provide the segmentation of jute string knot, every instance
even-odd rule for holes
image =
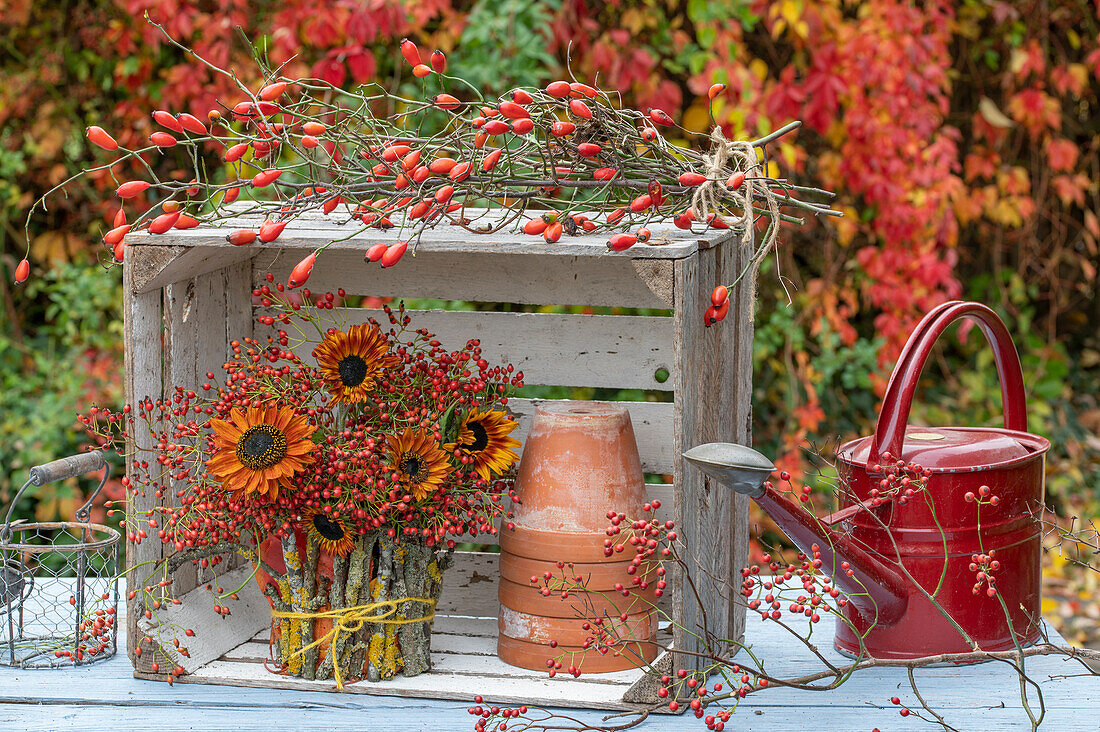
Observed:
[[[344,608],[314,612],[272,611],[272,618],[305,620],[310,619],[332,619],[333,624],[329,631],[309,645],[295,651],[290,657],[302,656],[308,651],[325,643],[331,648],[335,648],[335,642],[343,636],[353,634],[362,628],[364,624],[402,625],[434,620],[435,614],[436,600],[431,598],[403,597]],[[429,608],[425,616],[410,618],[395,618],[399,606],[407,602],[416,602],[424,604]],[[333,670],[337,688],[341,690],[343,685],[339,660],[334,658]]]
[[[752,246],[754,213],[753,202],[758,199],[764,203],[771,224],[759,245],[744,252],[751,258],[742,276],[748,276],[751,290],[750,302],[754,302],[756,277],[760,265],[776,243],[780,219],[779,202],[775,193],[766,184],[767,179],[764,175],[749,177],[749,173],[759,165],[756,150],[749,141],[731,141],[726,138],[719,127],[715,127],[710,136],[711,152],[704,156],[706,181],[697,187],[692,197],[692,209],[697,220],[706,222],[712,213],[718,216],[724,200],[728,200],[731,208],[740,210],[741,214],[736,220],[727,222],[735,227],[740,227],[740,241],[743,248]],[[723,179],[738,171],[743,172],[747,178],[736,190],[727,188]]]

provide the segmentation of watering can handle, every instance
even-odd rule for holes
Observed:
[[[926,361],[937,339],[949,325],[962,318],[968,318],[976,322],[992,346],[1001,387],[1005,429],[1027,432],[1027,415],[1022,371],[1017,351],[1004,323],[990,308],[975,302],[953,301],[938,305],[924,317],[906,343],[889,382],[879,416],[868,459],[869,465],[878,462],[881,453],[888,452],[896,458],[901,456],[904,436],[916,387]]]

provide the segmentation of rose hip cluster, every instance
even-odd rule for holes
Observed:
[[[326,403],[316,371],[287,349],[289,334],[282,330],[264,342],[249,338],[231,343],[232,357],[225,365],[225,385],[218,385],[211,371],[198,391],[177,387],[172,398],[138,402],[136,421],[147,425],[152,443],[151,451],[138,457],[135,470],[124,481],[132,494],[164,496],[165,485],[175,485],[176,508],[154,507],[127,521],[128,540],[139,543],[155,528],[158,538],[180,550],[238,541],[248,532],[281,534],[292,530],[290,517],[322,504],[335,510],[362,533],[386,526],[390,536],[419,534],[430,546],[448,535],[496,533],[496,520],[506,513],[501,503],[511,494],[511,481],[486,481],[463,467],[471,460],[466,456],[448,477],[448,489],[441,504],[413,501],[383,463],[383,442],[376,434],[408,426],[425,429],[441,440],[440,418],[456,404],[475,409],[507,403],[506,388],[523,385],[522,374],[509,365],[489,367],[476,340],[457,351],[447,351],[427,330],[414,331],[408,343],[396,344],[411,321],[408,315],[385,308],[392,329],[389,335],[401,364],[384,377],[379,394],[354,418],[337,425],[333,406]],[[313,463],[290,479],[294,487],[275,498],[229,492],[205,470],[211,446],[207,419],[227,417],[232,410],[257,406],[275,397],[302,412],[323,437],[314,449]],[[103,441],[123,439],[135,421],[128,406],[119,414],[95,407],[80,421]],[[260,315],[260,323],[288,322],[292,311],[301,311],[301,304],[275,299],[281,288],[256,290],[263,303],[285,308],[274,316]],[[332,308],[335,295],[320,295],[311,314],[309,308],[295,315],[311,321],[317,312]]]
[[[987,553],[976,553],[972,554],[969,570],[975,573],[976,582],[972,588],[972,593],[976,595],[982,591],[982,586],[986,586],[985,591],[988,597],[995,597],[998,593],[996,586],[996,579],[993,573],[1001,568],[1001,562],[995,558],[996,550],[992,549]]]
[[[1001,569],[1001,562],[995,558],[996,550],[991,548],[988,553],[982,552],[972,554],[969,570],[975,573],[975,583],[972,588],[972,593],[978,595],[984,590],[987,596],[991,598],[998,596],[996,585],[996,578],[993,573]],[[989,485],[981,485],[976,495],[973,491],[965,493],[964,500],[968,503],[975,503],[980,514],[982,506],[998,507],[1001,503],[1001,498],[993,492]]]
[[[521,716],[528,713],[528,707],[524,705],[513,708],[494,705],[483,705],[484,701],[482,695],[478,695],[474,697],[475,706],[467,709],[469,714],[479,717],[474,726],[475,732],[487,732],[487,730],[507,732],[509,720],[514,719],[518,721]]]
[[[116,618],[116,612],[114,606],[103,608],[96,608],[87,616],[80,620],[77,630],[77,643],[75,649],[54,650],[54,656],[58,658],[68,658],[83,661],[86,656],[93,657],[105,651],[115,638]],[[110,597],[109,593],[104,593],[99,596],[98,601],[107,601]],[[70,596],[69,605],[77,606],[77,600],[75,596]]]
[[[901,706],[901,698],[895,696],[890,699],[891,704],[901,707],[899,710],[899,714],[903,717],[907,717],[911,715],[911,711],[908,707]]]
[[[604,235],[608,253],[668,242],[654,226],[666,222],[689,232],[749,225],[757,215],[772,221],[761,253],[772,250],[779,222],[802,223],[779,209],[796,208],[817,215],[842,215],[827,204],[798,199],[801,193],[823,194],[770,177],[757,152],[801,126],[794,121],[743,147],[709,131],[682,128],[662,109],[621,109],[618,94],[580,81],[555,80],[542,87],[514,88],[495,98],[447,72],[447,56],[439,50],[428,53],[406,39],[400,51],[420,86],[418,92],[393,92],[376,83],[345,90],[321,79],[280,77],[263,68],[264,80],[252,87],[238,82],[237,93],[201,117],[156,108],[146,142],[130,150],[100,126],[86,128],[88,142],[114,155],[110,162],[86,169],[80,175],[115,174],[122,165],[141,172],[141,178],[121,181],[115,192],[124,207],[108,219],[104,243],[114,261],[121,262],[133,234],[163,235],[235,219],[225,241],[234,246],[274,246],[295,220],[312,211],[359,227],[359,231],[401,229],[401,241],[375,243],[365,252],[365,262],[393,268],[417,245],[425,231],[445,223],[475,234],[492,234],[509,227],[555,244],[565,236]],[[286,282],[291,289],[305,285],[327,241],[301,259]],[[725,286],[718,287],[704,318],[707,326],[721,321],[730,309]],[[16,267],[16,282],[25,282],[31,270],[26,259]],[[706,103],[715,104],[726,84],[711,85]],[[224,183],[207,174],[212,169],[229,171]],[[242,227],[240,217],[253,214],[256,222]],[[503,219],[497,202],[511,201]],[[214,69],[217,63],[187,51]],[[698,139],[699,145],[682,145],[684,139]]]
[[[755,688],[767,687],[768,680],[755,674],[751,676],[742,669],[740,665],[734,664],[727,671],[735,675],[740,674],[741,684],[736,688],[724,693],[724,683],[718,682],[708,689],[705,682],[706,674],[694,675],[683,669],[678,669],[674,675],[661,675],[660,680],[662,685],[656,692],[661,699],[672,698],[668,703],[669,711],[678,712],[683,701],[698,719],[703,719],[709,730],[723,730],[725,723],[729,721],[732,711],[724,708],[718,714],[706,715],[705,711],[711,703],[715,703],[719,700],[743,698]],[[723,677],[728,677],[724,671]]]
[[[916,463],[897,460],[887,451],[881,455],[882,462],[871,466],[871,473],[883,475],[877,486],[871,488],[869,493],[872,507],[878,507],[893,499],[900,506],[904,506],[918,493],[926,489],[928,480],[933,472]]]
[[[870,469],[875,474],[884,476],[869,490],[868,506],[876,508],[892,501],[900,506],[905,506],[916,496],[926,489],[932,471],[916,463],[901,461],[894,461],[889,452],[882,453],[882,462],[873,464]],[[795,486],[789,471],[780,471],[780,480],[788,485],[786,489],[802,503],[808,503],[811,499],[812,490],[809,485]],[[772,481],[765,481],[765,487],[774,488]]]
[[[832,602],[838,607],[844,607],[848,602],[839,589],[834,586],[830,577],[821,572],[822,564],[819,545],[813,543],[811,558],[800,552],[797,556],[798,564],[784,564],[773,560],[771,554],[765,554],[763,560],[767,562],[772,578],[762,581],[758,577],[761,567],[756,564],[741,570],[742,579],[741,594],[748,599],[748,607],[760,614],[762,620],[780,620],[783,616],[782,606],[786,603],[789,614],[803,616],[813,623],[820,622],[822,612],[835,612]],[[842,570],[851,573],[849,565],[845,562],[840,565]],[[787,585],[797,578],[800,588]]]
[[[788,484],[786,490],[796,497],[802,503],[809,503],[812,491],[809,485],[802,485],[801,488],[796,488],[793,483],[791,474],[785,470],[780,472],[779,476],[781,481]],[[768,480],[764,485],[768,488],[774,488],[772,481]]]

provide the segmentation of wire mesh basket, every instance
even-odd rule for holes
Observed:
[[[100,452],[91,452],[58,460],[30,469],[29,479],[17,493],[0,528],[0,665],[24,668],[52,668],[89,664],[112,657],[117,649],[118,560],[121,534],[113,528],[89,522],[92,503],[108,479],[109,469]],[[103,469],[102,481],[85,504],[76,511],[75,522],[22,523],[10,521],[16,503],[30,485],[38,486]]]

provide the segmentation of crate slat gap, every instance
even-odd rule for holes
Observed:
[[[623,253],[607,254],[604,236],[567,237],[556,244],[506,232],[484,238],[456,227],[444,226],[426,233],[416,253],[388,271],[363,262],[363,252],[375,242],[397,240],[397,231],[360,233],[320,254],[308,285],[315,293],[343,287],[350,295],[542,305],[607,306],[671,311],[671,316],[594,315],[433,310],[414,314],[414,326],[431,329],[452,347],[480,337],[489,360],[516,362],[529,384],[632,389],[670,393],[674,401],[628,401],[645,472],[673,476],[673,482],[647,485],[650,497],[662,500],[661,517],[674,519],[686,544],[694,549],[687,560],[717,577],[731,578],[747,559],[747,504],[682,461],[680,452],[703,441],[751,442],[751,287],[743,286],[733,293],[730,316],[716,327],[703,329],[702,316],[714,285],[734,280],[747,260],[735,231],[713,231],[701,236],[666,226],[652,227],[657,246],[638,245]],[[230,356],[230,340],[270,335],[271,330],[256,324],[251,292],[270,273],[283,282],[304,253],[353,230],[310,215],[289,225],[275,244],[234,247],[223,240],[229,229],[260,224],[257,216],[160,236],[129,236],[124,271],[126,403],[161,398],[175,384],[196,388]],[[475,683],[492,683],[505,701],[616,709],[655,699],[656,684],[638,671],[555,679],[508,666],[495,659],[497,554],[459,553],[454,569],[447,571],[437,624],[432,673],[382,684],[358,683],[345,688],[355,693],[467,699]],[[172,576],[171,594],[183,600],[159,618],[185,621],[196,629],[188,660],[143,640],[156,626],[143,617],[141,572],[127,573],[127,589],[138,593],[128,604],[128,651],[138,678],[164,678],[151,672],[151,662],[181,664],[190,672],[179,681],[284,688],[329,688],[332,683],[269,674],[258,659],[259,635],[268,627],[267,602],[248,581],[230,618],[217,617],[206,585],[214,577],[187,564]],[[700,612],[673,580],[668,612],[685,629],[672,632],[673,647],[690,653],[661,656],[655,666],[695,668]],[[703,586],[701,593],[712,630],[731,638],[743,638],[745,614],[726,590]],[[127,567],[162,558],[170,551],[153,538],[127,546]],[[521,423],[516,435],[525,436],[538,399],[512,398],[509,405]],[[132,509],[141,512],[173,499],[174,488],[159,499],[152,495],[133,497]],[[217,580],[247,579],[251,570],[233,557]],[[359,323],[380,313],[348,307],[339,315]],[[138,430],[132,439],[147,449],[151,442]],[[657,370],[668,370],[667,381],[657,381]]]

